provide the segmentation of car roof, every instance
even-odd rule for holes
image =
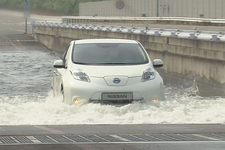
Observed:
[[[126,43],[137,44],[137,41],[133,40],[121,39],[84,39],[82,40],[77,40],[76,39],[75,44],[81,44],[96,43]]]

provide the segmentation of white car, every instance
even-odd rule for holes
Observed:
[[[53,84],[53,91],[55,95],[59,93],[63,94],[63,100],[69,104],[77,103],[83,100],[105,102],[114,102],[118,103],[122,102],[143,101],[153,101],[164,100],[164,87],[163,80],[159,74],[154,68],[163,66],[162,60],[156,59],[152,63],[145,49],[139,42],[134,40],[114,39],[87,39],[81,40],[72,41],[61,59],[54,62],[54,67],[57,69],[54,71]]]

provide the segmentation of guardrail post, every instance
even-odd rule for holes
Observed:
[[[35,22],[33,20],[32,23],[32,28],[31,26],[32,30],[31,32],[33,32],[30,34],[34,35],[35,33],[34,26]]]
[[[171,32],[171,37],[177,37],[179,36],[175,33],[177,32]]]
[[[190,33],[190,38],[192,39],[196,39],[198,37],[194,34],[196,33]]]
[[[146,34],[147,31],[143,29],[141,31],[140,29],[140,34]]]
[[[213,34],[212,37],[212,41],[219,41],[220,39],[220,37],[219,39],[217,34]]]
[[[154,35],[160,35],[162,34],[158,31],[153,32],[156,34]]]

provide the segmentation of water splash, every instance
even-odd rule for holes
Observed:
[[[204,98],[197,95],[192,95],[192,91],[189,89],[185,90],[168,87],[166,88],[167,96],[167,100],[156,103],[144,103],[136,102],[124,105],[116,105],[89,103],[85,101],[79,104],[69,105],[62,103],[62,97],[53,97],[51,91],[46,98],[40,97],[35,99],[27,97],[14,97],[0,96],[0,125],[54,125],[77,124],[162,124],[173,124],[180,123],[178,124],[193,123],[225,123],[225,117],[224,119],[225,111],[224,109],[225,105],[225,99],[217,97],[211,98]]]

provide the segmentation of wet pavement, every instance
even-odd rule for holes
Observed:
[[[152,125],[72,125],[50,126],[0,126],[0,150],[23,149],[35,150],[52,149],[56,150],[65,149],[83,149],[92,150],[107,149],[112,150],[117,149],[126,150],[124,149],[135,150],[155,149],[164,150],[164,149],[171,150],[178,149],[187,150],[191,149],[194,150],[223,150],[225,147],[225,126],[213,124],[209,125],[197,125],[191,124],[181,125],[177,124],[165,125],[156,125],[150,124]]]

